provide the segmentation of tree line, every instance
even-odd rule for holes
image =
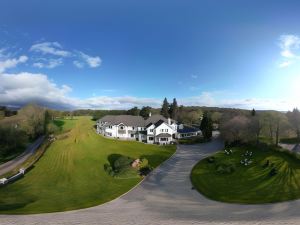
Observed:
[[[17,114],[13,116],[6,117],[0,121],[0,159],[16,154],[20,152],[24,151],[26,144],[36,139],[36,138],[49,132],[51,116],[51,110],[44,108],[34,104],[30,104],[18,110]]]
[[[286,113],[275,111],[261,111],[257,112],[253,109],[249,114],[242,113],[228,114],[223,114],[220,120],[220,128],[221,134],[224,140],[228,143],[247,143],[251,142],[253,143],[266,142],[278,146],[281,138],[286,137],[291,137],[296,136],[296,142],[300,143],[300,112],[296,107],[295,109]]]

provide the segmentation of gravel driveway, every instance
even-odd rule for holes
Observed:
[[[208,200],[192,188],[189,177],[191,169],[197,161],[222,148],[222,142],[216,138],[213,142],[209,143],[190,146],[179,145],[176,154],[157,169],[138,186],[127,194],[111,202],[95,207],[79,210],[57,213],[17,216],[11,215],[0,215],[0,224],[64,224],[114,224],[112,225],[127,224],[145,225],[156,224],[169,225],[207,224],[300,224],[300,201],[295,201],[283,203],[260,205],[249,205],[227,204]]]

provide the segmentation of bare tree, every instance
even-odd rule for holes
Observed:
[[[221,124],[220,131],[221,129],[221,135],[225,141],[229,143],[240,142],[244,143],[249,142],[255,140],[255,134],[251,128],[251,120],[245,116],[241,115],[237,116],[236,116],[229,120]]]
[[[296,107],[292,112],[288,112],[287,115],[289,121],[295,132],[297,136],[298,141],[300,141],[300,112]]]

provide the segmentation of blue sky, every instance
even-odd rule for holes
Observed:
[[[300,106],[300,97],[298,85],[300,81],[299,67],[300,63],[300,4],[296,1],[216,1],[212,0],[202,1],[140,1],[42,1],[32,0],[24,1],[6,0],[1,2],[0,13],[0,104],[15,106],[23,105],[29,102],[34,102],[56,108],[81,108],[110,109],[149,105],[156,107],[160,105],[164,97],[177,98],[180,104],[191,105],[287,110]]]

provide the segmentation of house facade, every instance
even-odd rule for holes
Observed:
[[[154,144],[169,144],[174,142],[176,138],[180,138],[178,131],[181,128],[183,128],[183,125],[179,125],[176,121],[169,118],[168,119],[160,115],[150,115],[148,119],[144,119],[144,118],[140,116],[124,115],[116,115],[118,116],[107,115],[97,121],[97,133],[109,137],[123,139],[131,140],[135,140],[147,143]]]

